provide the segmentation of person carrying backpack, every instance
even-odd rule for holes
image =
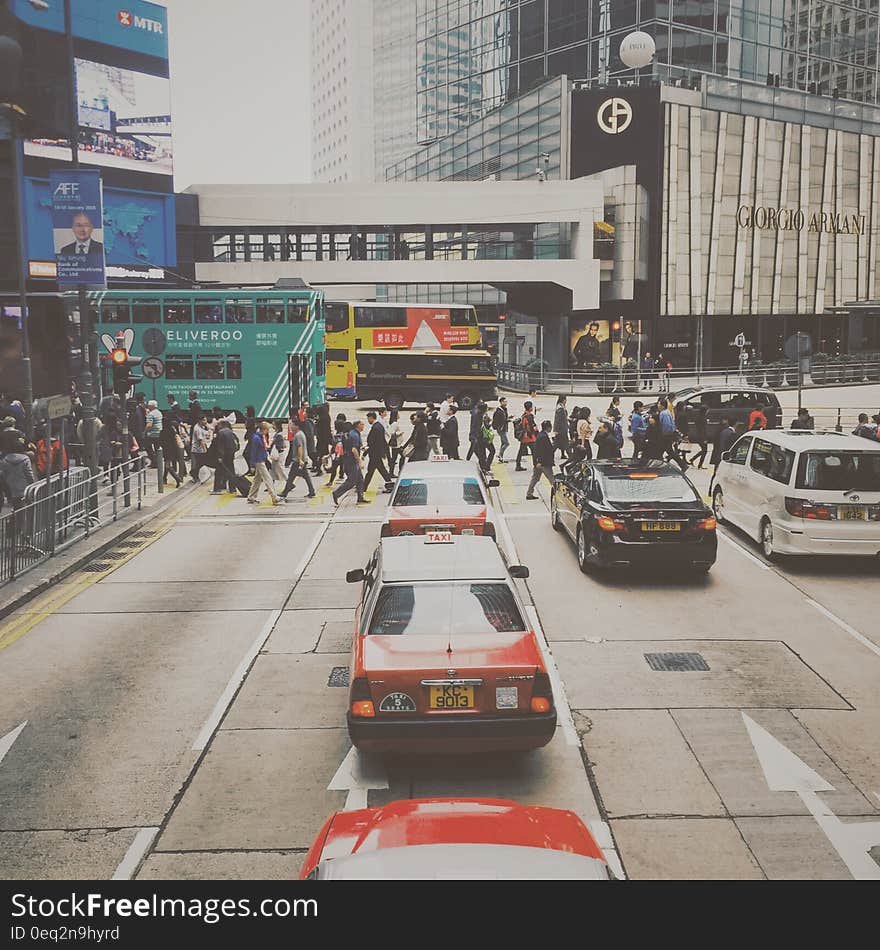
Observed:
[[[533,446],[537,439],[537,428],[534,416],[532,401],[528,400],[524,404],[524,413],[514,424],[514,436],[520,443],[520,448],[517,455],[515,471],[526,471],[521,464],[522,458],[531,454]]]

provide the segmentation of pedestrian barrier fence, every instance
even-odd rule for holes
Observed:
[[[499,387],[524,393],[532,389],[550,393],[573,395],[610,394],[636,394],[648,391],[661,392],[677,391],[694,386],[726,386],[739,385],[775,389],[798,388],[799,374],[796,364],[754,364],[741,367],[725,367],[654,369],[640,369],[633,365],[607,365],[584,369],[552,370],[537,362],[530,367],[499,363],[497,370]],[[855,385],[880,381],[880,361],[850,359],[835,361],[813,361],[810,372],[804,373],[800,381],[803,386],[834,385]]]
[[[135,507],[140,510],[148,487],[146,455],[141,454],[127,463],[120,462],[92,477],[87,467],[75,466],[29,485],[20,505],[11,510],[5,509],[0,515],[0,585],[5,584],[116,520],[124,509]]]

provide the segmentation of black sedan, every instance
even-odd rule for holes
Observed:
[[[579,566],[586,574],[593,566],[664,564],[684,564],[700,572],[708,572],[716,560],[717,542],[715,518],[689,479],[674,464],[655,462],[643,465],[626,459],[579,464],[556,476],[551,501],[551,517],[554,529],[567,532],[576,543]]]

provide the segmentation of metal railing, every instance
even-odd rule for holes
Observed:
[[[118,519],[122,510],[133,507],[140,511],[147,489],[148,461],[143,454],[127,463],[118,463],[95,476],[90,476],[88,468],[76,466],[29,485],[21,504],[13,509],[0,514],[0,585],[5,584]]]
[[[795,389],[798,385],[798,370],[794,363],[732,367],[682,368],[645,370],[633,368],[608,366],[585,369],[556,370],[536,365],[529,367],[507,364],[497,365],[498,382],[501,387],[522,393],[535,389],[545,392],[572,395],[608,394],[612,393],[629,394],[676,391],[695,386],[717,385],[726,386],[737,385],[775,389]],[[836,385],[851,385],[880,382],[880,362],[851,360],[814,362],[811,373],[804,375],[803,386]]]

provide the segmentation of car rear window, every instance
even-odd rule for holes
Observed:
[[[518,632],[527,630],[511,589],[504,583],[432,583],[425,584],[385,586],[379,593],[368,631],[368,635],[438,635]]]
[[[641,473],[635,472],[627,475],[604,477],[602,481],[603,494],[608,501],[621,503],[652,502],[691,502],[700,500],[698,494],[683,476],[673,473]]]
[[[398,484],[392,504],[396,506],[453,505],[459,504],[474,505],[484,505],[485,501],[479,484],[476,478],[460,479],[414,479],[401,478]]]
[[[798,463],[797,488],[804,489],[835,491],[859,491],[880,492],[880,452],[838,451],[812,451],[803,453]]]

